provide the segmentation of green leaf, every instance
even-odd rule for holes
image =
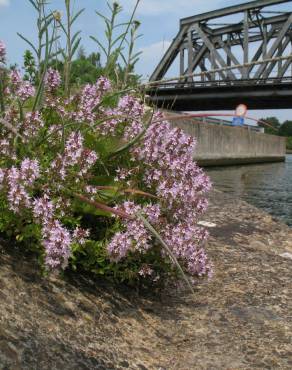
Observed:
[[[17,101],[19,109],[20,117],[20,121],[23,122],[24,118],[23,106],[22,105],[21,101],[18,99]]]
[[[17,35],[27,43],[29,44],[36,54],[37,56],[38,54],[38,52],[34,45],[31,43],[33,42],[31,42],[21,34],[17,32]]]
[[[59,24],[63,31],[66,37],[68,37],[68,35],[67,31],[62,22],[59,22]]]
[[[132,61],[131,59],[131,63],[133,67],[134,67],[136,63],[140,60],[140,58],[136,58],[136,59]]]
[[[90,36],[91,39],[96,42],[103,51],[106,56],[107,54],[107,53],[104,47],[100,42],[100,41],[97,40],[94,36]]]
[[[126,22],[122,23],[115,25],[115,28],[123,26],[128,26],[129,24],[129,22]]]
[[[80,15],[84,12],[85,8],[83,8],[77,12],[73,17],[71,20],[70,24],[72,27],[72,25]]]
[[[81,31],[77,31],[74,35],[71,40],[71,44],[73,45],[78,36],[79,34],[80,36]]]
[[[61,53],[64,60],[66,60],[66,54],[64,49],[60,49],[60,53]]]
[[[57,36],[50,41],[52,43],[53,43],[60,39],[60,36]],[[45,45],[46,47],[46,43],[42,44],[41,45],[42,49]]]
[[[107,17],[95,10],[95,12],[98,16],[102,18],[106,21],[110,22],[110,18],[109,20]]]
[[[126,33],[124,33],[120,35],[113,41],[112,46],[113,46],[120,40],[124,37],[125,37]],[[117,50],[119,50],[118,48]]]
[[[53,19],[51,16],[45,23],[45,25],[40,29],[39,33],[39,37],[42,38],[43,34],[47,31],[46,30],[49,26],[53,20]]]
[[[141,51],[136,53],[132,56],[133,59],[137,58],[142,54],[144,53]]]
[[[128,62],[124,55],[122,54],[124,53],[120,53],[120,55],[125,65],[129,64],[128,63]]]
[[[79,38],[76,42],[72,49],[71,56],[73,57],[77,50],[81,41],[81,38]]]
[[[62,50],[61,49],[56,52],[50,55],[50,60],[56,57],[60,54],[62,54]]]
[[[29,1],[36,10],[39,11],[39,9],[35,2],[33,0],[29,0]]]

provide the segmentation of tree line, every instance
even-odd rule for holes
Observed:
[[[265,118],[262,118],[260,121],[266,122],[269,126],[262,124],[264,123],[259,123],[259,126],[264,127],[267,134],[271,134],[276,135],[287,137],[287,149],[292,150],[292,120],[287,120],[282,123],[280,122],[278,118],[274,117],[269,117]]]

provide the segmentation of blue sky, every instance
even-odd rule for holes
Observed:
[[[136,18],[141,21],[141,32],[143,36],[139,41],[137,48],[143,52],[137,70],[146,77],[150,75],[159,61],[163,53],[177,33],[179,25],[179,19],[185,17],[219,8],[238,4],[245,1],[231,0],[141,0],[138,10]],[[17,36],[16,32],[19,32],[33,40],[37,37],[35,25],[34,10],[30,5],[28,0],[0,0],[0,38],[6,43],[8,51],[9,62],[21,64],[23,53],[26,47],[25,43]],[[95,14],[94,9],[103,12],[106,10],[106,0],[73,0],[74,9],[87,8],[76,24],[76,30],[82,30],[82,44],[85,48],[87,52],[96,51],[96,44],[90,40],[89,35],[93,35],[99,38],[103,38],[103,26],[100,20]],[[272,115],[276,115],[282,120],[289,119],[292,112],[291,110],[275,111],[253,111],[251,115],[257,117]],[[124,9],[122,20],[126,21],[129,17],[131,10],[137,0],[119,0]],[[63,10],[64,6],[64,0],[50,0],[49,8],[53,10]],[[283,4],[277,6],[277,10],[292,10],[291,4]]]

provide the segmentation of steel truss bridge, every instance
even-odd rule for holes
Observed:
[[[292,11],[280,11],[271,6],[284,3],[292,3],[292,0],[258,0],[186,18],[180,20],[180,30],[152,75],[147,90],[151,102],[169,109],[182,110],[228,110],[233,109],[240,103],[244,103],[251,109],[275,109],[292,108]],[[176,78],[167,78],[167,73],[175,68],[179,68]]]

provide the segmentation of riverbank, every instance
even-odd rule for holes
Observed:
[[[244,202],[215,190],[211,197],[211,205],[205,219],[208,223],[211,236],[207,249],[214,263],[215,274],[211,282],[203,281],[197,286],[195,296],[173,290],[166,293],[143,296],[128,289],[118,289],[103,282],[80,276],[67,276],[63,279],[55,277],[48,280],[41,278],[37,265],[19,252],[14,252],[3,246],[0,251],[0,369],[46,370],[57,369],[140,369],[166,370],[217,369],[291,369],[292,298],[292,228],[274,220],[271,216]]]

